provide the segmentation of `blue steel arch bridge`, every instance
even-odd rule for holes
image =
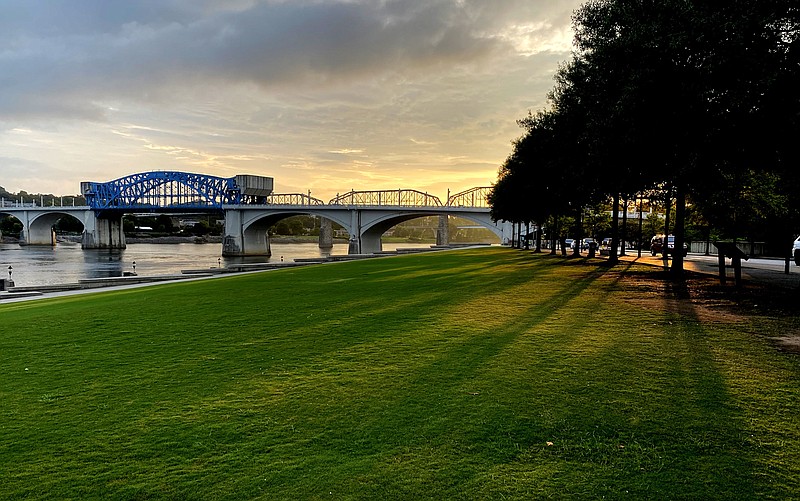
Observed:
[[[81,182],[81,191],[90,207],[95,211],[115,210],[174,211],[221,209],[227,205],[326,205],[321,199],[298,193],[274,194],[272,178],[252,175],[239,175],[229,178],[200,174],[172,171],[154,171],[134,174],[106,182]],[[452,195],[445,204],[436,196],[413,189],[352,191],[337,196],[329,201],[327,205],[366,206],[431,207],[455,206],[488,208],[488,194],[491,187],[477,187]]]
[[[509,223],[491,220],[487,198],[491,187],[477,187],[449,196],[446,202],[433,195],[412,189],[355,191],[339,194],[327,202],[303,193],[273,194],[273,178],[250,175],[237,175],[229,178],[174,171],[154,171],[134,174],[106,182],[81,182],[81,190],[87,201],[87,207],[0,207],[0,214],[11,214],[22,219],[26,244],[56,244],[51,226],[61,215],[70,215],[81,220],[84,226],[83,248],[125,248],[125,240],[121,220],[124,213],[182,213],[215,212],[223,214],[226,221],[222,255],[270,255],[269,240],[266,229],[280,219],[302,214],[320,217],[329,224],[335,221],[350,234],[350,253],[368,253],[381,251],[380,237],[385,230],[401,222],[423,216],[440,216],[445,222],[440,229],[446,231],[446,216],[460,216],[487,228],[498,236],[503,243],[511,239],[513,229]],[[447,243],[448,236],[444,233],[438,243]],[[326,236],[321,233],[320,246]]]

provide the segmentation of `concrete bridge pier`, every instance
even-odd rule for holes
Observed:
[[[105,218],[98,218],[93,211],[86,211],[83,222],[84,226],[84,231],[82,237],[82,249],[126,249],[126,241],[122,224],[122,215],[115,215]]]
[[[369,231],[361,236],[360,253],[365,254],[371,254],[380,252],[382,249],[382,243],[381,236],[383,232],[371,232]]]
[[[227,257],[244,256],[271,256],[271,251],[268,233],[269,224],[264,221],[256,221],[247,226],[244,220],[244,211],[232,209],[225,209],[225,233],[223,239],[222,255]]]
[[[350,237],[348,254],[370,254],[380,252],[382,249],[381,237],[383,233],[383,227],[372,226],[366,230],[363,229],[362,222],[362,210],[355,209],[350,211],[351,219],[350,230]]]
[[[439,225],[437,230],[436,239],[436,245],[445,246],[449,244],[449,236],[448,215],[439,215]]]
[[[23,229],[20,233],[19,240],[19,245],[48,246],[56,246],[56,235],[52,227],[46,227],[38,225],[31,226],[23,225]]]
[[[351,223],[349,229],[349,241],[348,254],[361,254],[361,210],[350,210],[350,215]]]
[[[332,220],[322,217],[320,219],[319,246],[319,249],[328,250],[332,249],[333,245],[333,239]]]

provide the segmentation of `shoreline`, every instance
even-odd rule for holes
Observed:
[[[24,301],[95,292],[144,287],[158,284],[210,279],[225,275],[235,275],[264,272],[287,268],[366,259],[371,259],[418,253],[433,252],[483,245],[479,244],[465,245],[438,246],[433,245],[429,248],[412,248],[368,254],[333,256],[322,258],[304,258],[296,259],[292,262],[247,264],[234,265],[221,268],[213,268],[182,270],[180,274],[146,275],[129,274],[118,277],[83,279],[77,282],[38,286],[11,286],[6,290],[0,291],[0,304],[7,304]]]
[[[195,237],[197,236],[174,236],[144,237],[126,236],[126,244],[139,244],[143,243],[152,244],[168,244],[195,243],[202,244],[209,243],[222,244],[222,236]],[[270,243],[286,243],[290,244],[309,243],[317,243],[318,237],[270,236]],[[58,235],[56,239],[57,243],[67,243],[80,244],[82,237],[79,235]],[[1,236],[0,243],[5,244],[20,244],[20,238],[7,236]],[[347,244],[349,241],[347,239],[333,238],[333,244]],[[421,243],[419,242],[407,242],[410,243]],[[423,244],[427,242],[420,242]]]

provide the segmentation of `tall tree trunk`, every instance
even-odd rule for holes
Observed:
[[[576,212],[574,234],[575,232],[574,243],[573,256],[580,256],[580,251],[582,236],[582,207],[578,207]]]
[[[619,205],[620,197],[618,193],[615,193],[613,198],[612,211],[612,225],[611,229],[612,233],[612,238],[608,261],[610,265],[614,265],[618,263],[619,233]]]
[[[685,240],[686,187],[684,181],[679,181],[676,186],[675,232],[674,230],[675,238],[673,252],[673,259],[671,271],[674,279],[682,279],[684,274],[684,267],[683,248]]]
[[[530,247],[530,239],[529,241],[530,233],[530,221],[527,221],[526,224],[524,239],[524,249],[529,251]]]
[[[627,194],[624,198],[624,202],[621,228],[620,235],[621,244],[620,249],[620,256],[626,255],[627,226],[628,199]]]
[[[550,231],[551,237],[551,247],[550,254],[554,256],[557,252],[556,248],[558,236],[560,232],[560,225],[559,216],[555,215],[557,216],[553,216],[553,228],[551,232]]]
[[[669,228],[670,224],[671,208],[671,194],[672,188],[671,184],[668,184],[667,187],[665,199],[666,204],[665,207],[665,224],[664,237],[662,243],[662,255],[664,263],[664,267],[668,269],[668,238],[670,233]]]

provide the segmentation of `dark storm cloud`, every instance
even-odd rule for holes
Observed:
[[[51,1],[3,1],[0,26],[0,119],[32,117],[62,117],[101,120],[108,105],[129,99],[167,102],[194,88],[218,88],[230,83],[251,83],[263,88],[328,85],[393,72],[404,75],[488,59],[511,50],[508,39],[499,35],[508,25],[552,18],[564,24],[565,9],[561,2],[422,0],[382,1],[336,1],[234,2],[170,1],[112,2],[107,0]]]

